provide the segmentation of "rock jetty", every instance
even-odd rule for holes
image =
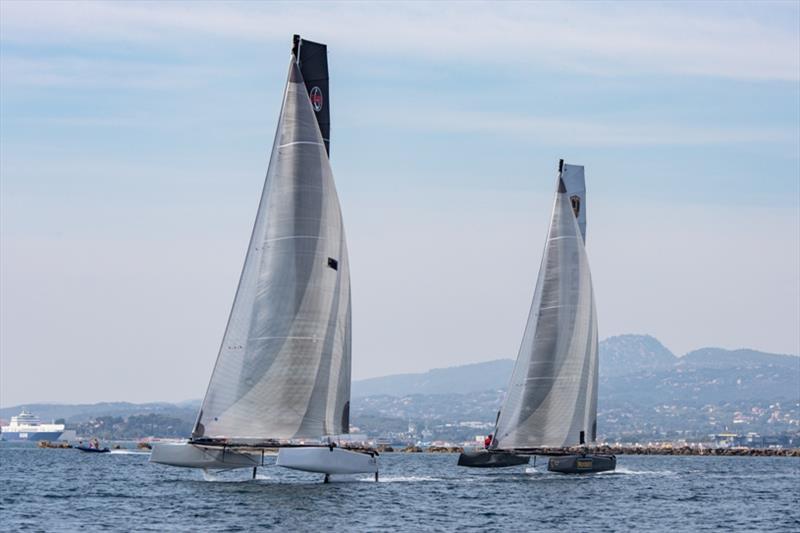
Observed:
[[[757,448],[735,447],[718,448],[698,446],[680,445],[645,446],[610,445],[598,445],[600,446],[557,448],[543,448],[537,451],[542,455],[558,455],[588,453],[593,454],[620,455],[673,455],[696,456],[766,456],[773,457],[777,456],[794,457],[800,457],[800,448]]]
[[[464,450],[463,447],[455,446],[431,446],[424,450],[428,453],[463,453]]]
[[[695,456],[755,456],[778,457],[800,457],[800,448],[747,448],[743,447],[717,448],[684,445],[662,446],[636,446],[614,445],[601,445],[599,446],[559,448],[543,448],[535,450],[538,455],[561,455],[586,453],[612,455],[672,455]],[[411,445],[404,448],[399,452],[406,453],[462,453],[464,448],[457,446],[432,446],[425,448]],[[533,454],[533,449],[525,451]]]
[[[37,444],[39,448],[65,449],[69,449],[73,446],[66,442],[39,441]]]

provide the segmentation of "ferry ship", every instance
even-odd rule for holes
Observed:
[[[39,418],[32,414],[23,410],[18,416],[12,416],[10,424],[0,428],[0,440],[20,440],[41,441],[39,440],[52,441],[59,440],[65,432],[65,428],[64,424],[42,424]]]

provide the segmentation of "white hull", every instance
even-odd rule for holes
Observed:
[[[236,451],[228,449],[199,446],[188,443],[154,443],[149,462],[189,468],[218,469],[249,468],[261,466],[262,458],[261,453],[251,453]]]
[[[377,474],[378,470],[377,455],[347,450],[336,447],[332,448],[326,447],[300,447],[298,448],[283,448],[279,450],[276,464],[283,467],[307,472],[322,473],[327,475],[334,474],[349,474],[370,473]]]

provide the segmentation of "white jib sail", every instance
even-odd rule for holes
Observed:
[[[585,188],[583,184],[583,167],[567,165],[560,173],[550,226],[529,317],[507,395],[498,419],[493,447],[499,449],[572,446],[580,443],[582,432],[587,442],[596,438],[598,355],[597,325],[590,271],[584,244],[585,226],[579,226],[582,217],[585,224]],[[570,190],[563,179],[566,174],[570,176]]]
[[[222,438],[236,441],[317,437],[348,432],[351,355],[351,307],[349,266],[341,213],[328,156],[300,69],[292,58],[282,108],[265,183],[242,273],[219,353],[192,438]]]

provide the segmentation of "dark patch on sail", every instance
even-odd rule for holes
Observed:
[[[289,83],[302,83],[303,79],[301,72],[297,64],[293,63],[289,73]]]
[[[350,401],[348,400],[345,404],[342,413],[341,422],[341,426],[343,429],[341,433],[349,433],[350,406]]]
[[[329,81],[327,54],[327,45],[303,39],[295,34],[293,44],[293,54],[298,59],[299,65],[309,97],[311,101],[327,152],[330,153],[330,104]]]
[[[198,418],[195,427],[192,432],[191,437],[194,438],[199,438],[205,435],[205,427],[201,422],[203,415],[203,410],[201,409],[198,415]]]
[[[328,267],[332,268],[334,270],[338,270],[338,261],[335,259],[328,257],[327,262]]]
[[[573,212],[576,218],[580,217],[579,216],[581,204],[581,198],[577,195],[572,195],[570,198],[571,203]]]
[[[591,430],[591,440],[594,441],[596,440],[597,426],[597,421],[595,418],[592,423]]]
[[[349,291],[346,296],[347,298],[347,307],[344,315],[345,325],[345,337],[343,343],[343,347],[342,358],[339,369],[339,379],[336,385],[338,393],[336,397],[336,404],[334,408],[334,413],[342,412],[342,426],[333,433],[349,434],[350,400],[351,377],[350,350],[352,345],[351,318],[351,301]]]

